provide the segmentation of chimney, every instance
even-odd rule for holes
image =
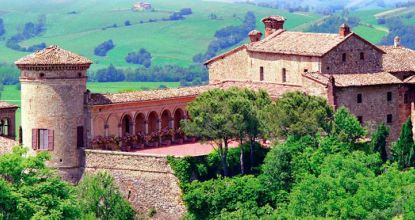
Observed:
[[[257,42],[261,40],[262,33],[256,30],[251,30],[253,31],[250,31],[248,35],[250,39],[250,42],[253,43]]]
[[[394,48],[400,47],[400,37],[398,36],[397,35],[394,39]]]
[[[286,19],[284,17],[280,16],[269,16],[262,19],[262,21],[265,26],[265,37],[267,37],[276,31],[280,29],[283,29],[283,26]]]
[[[339,34],[341,37],[345,37],[351,33],[350,28],[347,24],[343,23],[340,27],[339,30]]]

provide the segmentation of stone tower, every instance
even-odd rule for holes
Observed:
[[[52,157],[47,166],[58,168],[64,179],[75,182],[79,179],[81,172],[80,168],[83,162],[82,149],[84,146],[85,135],[84,126],[85,119],[84,110],[84,95],[86,91],[86,83],[87,79],[86,72],[92,62],[85,58],[55,46],[51,46],[42,50],[22,58],[15,62],[17,66],[21,71],[21,118],[23,142],[23,146],[29,147],[31,155],[41,151],[49,151]]]

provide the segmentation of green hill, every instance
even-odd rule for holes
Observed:
[[[153,55],[153,64],[160,64],[173,63],[186,66],[192,63],[192,57],[198,53],[205,52],[210,41],[214,39],[214,32],[225,26],[241,24],[244,14],[248,11],[253,11],[257,17],[258,21],[257,28],[262,30],[263,26],[259,21],[261,17],[278,14],[287,17],[287,28],[292,28],[316,20],[318,15],[291,13],[274,9],[259,7],[247,4],[241,4],[195,0],[166,1],[160,0],[149,0],[155,10],[151,12],[137,12],[130,10],[135,1],[127,0],[116,1],[48,0],[41,2],[33,0],[23,2],[19,1],[4,0],[0,17],[4,20],[6,31],[4,38],[0,43],[0,52],[7,55],[1,56],[0,61],[11,63],[27,53],[11,50],[5,46],[7,39],[21,31],[26,22],[36,22],[39,16],[46,15],[46,31],[39,36],[23,41],[20,45],[25,47],[44,42],[48,45],[56,44],[92,59],[95,64],[94,69],[104,67],[111,63],[119,67],[134,67],[135,65],[127,64],[124,59],[127,53],[143,48],[147,49]],[[177,11],[183,8],[191,8],[194,13],[183,20],[173,21],[162,21],[140,24],[151,19],[157,19],[168,18],[172,12]],[[115,48],[108,53],[106,57],[95,56],[93,52],[97,45],[109,39],[113,40]],[[214,20],[208,18],[210,14],[215,14],[218,19]],[[131,22],[131,26],[123,25],[126,20]],[[117,28],[104,28],[116,24]]]

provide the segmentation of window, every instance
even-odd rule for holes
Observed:
[[[362,103],[362,94],[357,94],[357,103]]]
[[[47,150],[52,151],[54,146],[54,132],[53,130],[45,129],[32,129],[32,149],[35,150]]]
[[[342,61],[345,62],[346,62],[346,53],[343,53],[342,56]]]
[[[260,70],[260,81],[263,81],[264,79],[264,69],[261,65]]]
[[[46,129],[39,129],[38,149],[43,150],[48,150],[48,130]]]
[[[392,92],[387,92],[387,101],[392,101]]]
[[[77,129],[77,147],[80,148],[84,147],[84,137],[83,126],[78,126]]]
[[[357,116],[357,118],[361,125],[363,122],[363,117],[361,116]]]
[[[287,78],[286,80],[286,70],[284,67],[282,70],[282,81],[283,83],[286,82]]]
[[[392,114],[388,114],[387,117],[387,123],[392,123]]]
[[[360,60],[364,60],[365,59],[364,54],[363,52],[360,52]]]
[[[304,73],[308,72],[308,69],[304,69]]]

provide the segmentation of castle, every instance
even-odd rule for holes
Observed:
[[[30,147],[33,154],[39,151],[48,151],[53,155],[49,165],[58,168],[66,179],[76,181],[81,177],[85,163],[85,149],[90,148],[92,139],[98,136],[122,136],[139,132],[147,134],[165,128],[180,128],[180,120],[187,118],[186,105],[201,93],[213,88],[247,87],[256,90],[261,89],[265,90],[275,99],[286,92],[299,91],[326,98],[329,104],[335,107],[346,106],[363,124],[374,123],[384,123],[391,128],[390,140],[395,140],[398,136],[401,126],[408,117],[412,115],[415,90],[415,52],[400,45],[398,36],[393,46],[376,46],[350,30],[346,24],[339,27],[339,32],[335,34],[294,32],[284,30],[285,18],[278,16],[272,16],[261,19],[265,25],[264,38],[261,32],[254,30],[249,33],[249,42],[205,62],[209,70],[209,84],[203,86],[109,94],[90,93],[86,87],[87,76],[86,72],[92,61],[53,45],[16,61],[16,65],[21,71],[21,99],[22,137],[23,145]],[[6,109],[14,114],[16,106],[1,107],[0,111]],[[14,126],[14,121],[9,116],[10,129]],[[12,128],[7,133],[14,137]]]

